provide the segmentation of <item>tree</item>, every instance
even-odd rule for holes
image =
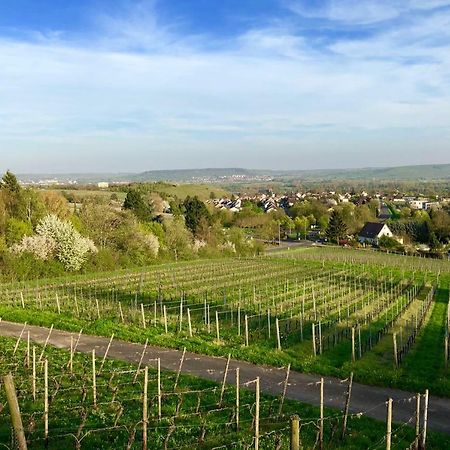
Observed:
[[[70,222],[64,222],[54,215],[48,215],[40,222],[36,228],[37,235],[33,236],[25,236],[19,244],[16,244],[10,248],[11,252],[18,254],[26,252],[31,253],[38,258],[44,260],[54,255],[64,266],[66,270],[71,270],[76,271],[80,269],[86,260],[89,252],[97,252],[95,245],[90,239],[85,238],[78,233]]]
[[[196,234],[202,221],[206,221],[209,225],[211,222],[211,216],[206,206],[197,196],[191,197],[188,196],[183,203],[183,205],[185,212],[185,222],[187,227],[195,234]]]
[[[128,209],[133,211],[137,218],[142,221],[146,221],[151,220],[152,213],[152,209],[149,203],[144,200],[143,194],[135,189],[130,189],[127,194],[123,206],[124,209]]]
[[[20,192],[21,188],[16,176],[11,172],[8,170],[4,175],[2,178],[1,183],[1,187],[11,193],[15,193],[16,194]]]
[[[347,232],[347,227],[339,212],[337,210],[333,210],[329,222],[326,232],[328,238],[332,241],[339,243],[339,240],[345,236]]]
[[[306,240],[307,230],[309,227],[309,221],[307,217],[303,216],[297,216],[294,220],[295,230],[297,234],[297,239],[302,233],[304,237]]]

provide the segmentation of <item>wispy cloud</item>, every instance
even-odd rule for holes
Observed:
[[[386,163],[385,158],[390,156],[398,162],[421,162],[423,145],[433,145],[435,161],[444,160],[450,131],[447,118],[450,110],[450,11],[444,8],[447,2],[409,2],[407,14],[397,2],[380,3],[377,9],[371,9],[368,2],[335,1],[317,9],[297,10],[298,2],[288,4],[295,12],[294,16],[250,28],[226,40],[207,31],[187,34],[181,18],[168,23],[161,19],[155,2],[143,2],[110,15],[98,14],[91,19],[95,27],[88,36],[53,34],[25,39],[0,39],[0,147],[17,148],[16,163],[26,154],[31,165],[42,158],[64,166],[65,149],[77,149],[84,157],[77,164],[94,164],[109,148],[110,170],[150,167],[226,165],[319,167],[325,165],[349,166]],[[395,19],[396,28],[376,26],[370,33],[332,33],[328,27],[311,32],[304,22],[307,17],[351,24],[353,28]],[[401,153],[401,141],[407,145],[410,160],[406,161]],[[370,149],[370,162],[361,148]],[[38,154],[36,148],[50,149]],[[272,150],[281,158],[272,159]],[[416,13],[420,9],[427,9],[426,14]],[[316,158],[305,158],[312,153]]]

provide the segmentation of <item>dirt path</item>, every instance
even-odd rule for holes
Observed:
[[[366,416],[385,421],[386,411],[385,401],[390,396],[394,401],[394,422],[413,422],[415,403],[412,399],[413,393],[394,389],[371,386],[354,383],[350,408],[351,413],[363,412]],[[259,366],[243,361],[231,360],[227,382],[234,383],[234,369],[240,367],[241,384],[260,376],[262,391],[275,395],[281,394],[287,370],[264,366]],[[222,358],[202,355],[187,352],[181,372],[210,380],[222,381],[226,360]],[[321,376],[291,371],[287,391],[287,398],[315,405],[319,403],[319,390],[317,385]],[[429,427],[434,430],[450,434],[450,399],[431,396],[429,403]],[[182,352],[177,350],[148,346],[144,358],[144,364],[155,365],[154,358],[161,358],[161,368],[174,371],[178,369]],[[108,357],[138,364],[144,345],[114,340],[109,350]],[[342,409],[347,383],[332,377],[324,377],[325,406]],[[87,335],[82,335],[77,350],[88,354],[94,347],[98,356],[103,356],[110,338]],[[49,344],[58,348],[70,349],[70,336],[76,338],[78,334],[54,329],[51,334]],[[23,324],[0,321],[0,336],[18,337],[23,329]],[[43,345],[48,336],[50,329],[27,325],[25,330],[30,332],[30,339]]]

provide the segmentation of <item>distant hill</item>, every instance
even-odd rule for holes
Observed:
[[[213,169],[215,168],[178,170],[148,171],[136,175],[132,178],[137,181],[160,181],[164,180],[179,181],[187,181],[195,179],[202,179],[209,178],[216,181],[221,178],[235,177],[238,181],[240,177],[249,178],[259,177],[284,178],[298,178],[309,181],[328,180],[362,180],[366,179],[375,180],[397,180],[401,181],[414,180],[434,181],[439,180],[450,180],[450,164],[441,164],[439,165],[424,165],[376,168],[338,169],[296,170],[257,170],[237,168],[229,168]]]
[[[63,182],[76,180],[79,184],[86,183],[95,183],[99,181],[120,182],[126,182],[165,181],[179,183],[185,182],[192,183],[215,183],[223,181],[233,182],[271,179],[276,180],[296,179],[306,181],[354,180],[387,181],[450,181],[450,164],[433,164],[431,165],[420,165],[378,168],[332,169],[304,170],[258,170],[239,168],[213,168],[173,170],[156,170],[139,173],[129,173],[113,174],[109,173],[87,174],[29,174],[19,175],[20,180],[30,182],[56,179]]]

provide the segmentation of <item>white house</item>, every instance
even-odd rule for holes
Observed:
[[[364,243],[373,244],[377,245],[381,237],[386,236],[391,237],[395,237],[391,231],[388,226],[384,223],[378,222],[367,222],[364,226],[358,235],[359,242]]]

